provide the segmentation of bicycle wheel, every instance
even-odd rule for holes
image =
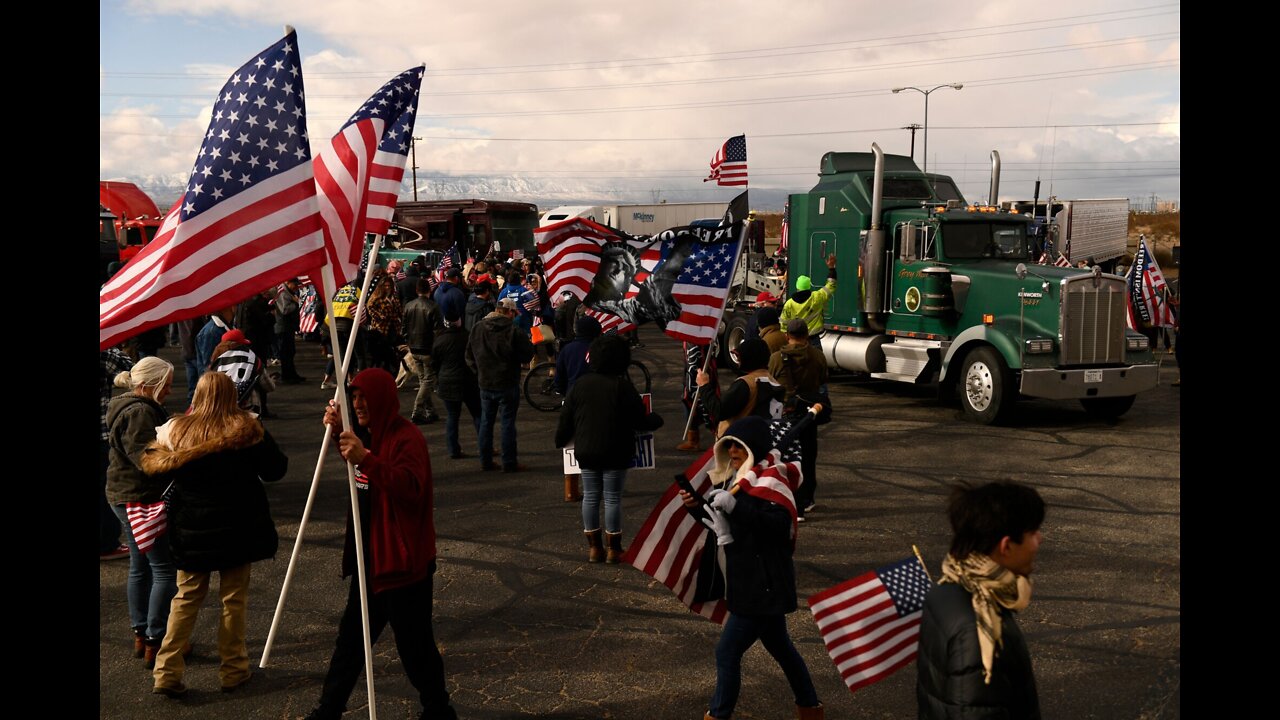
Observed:
[[[561,406],[563,398],[556,388],[555,383],[555,364],[551,362],[542,362],[533,366],[528,373],[524,381],[524,394],[529,403],[537,410],[547,412],[558,410]]]
[[[636,360],[632,360],[627,368],[627,375],[633,385],[639,393],[643,394],[651,392],[651,376],[649,371],[644,364]]]

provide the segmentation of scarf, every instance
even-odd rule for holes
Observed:
[[[985,554],[973,553],[959,561],[949,555],[942,562],[943,576],[940,583],[956,583],[971,594],[976,618],[985,683],[990,684],[995,649],[1002,646],[1002,629],[1001,608],[1020,611],[1029,605],[1032,587],[1027,577],[1018,575],[998,564]]]

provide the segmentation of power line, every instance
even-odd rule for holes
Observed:
[[[749,55],[745,57],[717,57],[755,53],[780,53],[799,49],[806,52],[785,54],[812,54],[816,52],[837,52],[861,49],[872,49],[886,45],[896,46],[1036,31],[1104,22],[1120,22],[1180,12],[1179,2],[1142,7],[982,26],[975,26],[925,33],[916,32],[893,36],[875,36],[867,38],[797,45],[680,55],[625,58],[538,64],[444,68],[424,71],[427,77],[449,77],[451,72],[463,75],[486,74],[505,74],[641,67],[645,64],[619,65],[614,63],[640,63],[665,65],[767,58],[779,55]],[[220,79],[225,76],[213,74],[154,73],[110,71],[102,73],[103,77],[116,77],[138,79],[195,78]],[[362,77],[379,78],[397,71],[361,71],[308,73],[306,77]],[[871,46],[814,51],[814,48],[865,43],[879,43]],[[1143,13],[1156,10],[1148,15],[1090,20],[1085,19],[1132,13]],[[954,34],[995,29],[999,32],[982,35],[948,37]],[[1032,28],[1024,27],[1067,20],[1083,20],[1081,22]],[[602,67],[565,67],[598,65]]]
[[[646,142],[673,142],[722,140],[724,136],[664,137],[597,138],[528,138],[485,136],[442,136],[422,135],[423,140],[454,141],[549,142],[589,142],[593,143]],[[944,129],[957,130],[1030,129],[1059,128],[1126,127],[1169,125],[1179,125],[1179,121],[1152,121],[1148,122],[1057,124],[1047,126],[1041,125],[971,126],[944,126]],[[890,132],[901,129],[896,127],[853,129],[788,133],[751,133],[750,138],[772,138],[803,137]],[[177,139],[191,139],[204,137],[203,133],[195,134],[152,133],[104,130],[100,128],[100,135],[112,135],[158,137]],[[974,165],[985,165],[985,163],[974,163]]]

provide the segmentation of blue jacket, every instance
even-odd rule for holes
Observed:
[[[196,363],[201,374],[207,371],[213,351],[221,341],[221,337],[231,326],[221,326],[211,317],[210,319],[199,332],[196,338]]]
[[[467,300],[465,292],[459,287],[450,282],[443,282],[436,290],[434,297],[442,318],[462,318],[464,313]]]

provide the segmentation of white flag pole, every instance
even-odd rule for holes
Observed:
[[[332,293],[337,290],[330,266],[326,265],[322,267],[322,280],[328,319],[332,326],[330,334],[333,356],[342,358],[335,373],[335,400],[345,428],[352,427],[346,395],[346,377],[355,346],[355,338],[360,326],[356,321],[344,352],[339,343],[336,330],[336,322],[333,318]],[[363,536],[355,484],[354,465],[348,462],[347,471],[355,537],[357,565],[357,580],[360,584],[366,671],[371,719],[376,720],[376,707],[372,668],[372,660],[366,589],[366,572],[363,553]],[[299,554],[303,535],[313,504],[318,484],[332,436],[330,429],[326,428],[322,446],[287,572],[260,666],[266,668],[271,648]],[[356,319],[362,315],[367,300],[368,288],[375,273],[376,259],[383,239],[380,235],[375,237],[357,306]]]
[[[750,223],[744,218],[730,278],[730,287],[725,289],[731,291],[732,280],[736,275],[737,267],[740,260]],[[698,397],[702,386],[697,384],[695,380],[695,390],[685,428],[682,438],[688,437],[697,408]],[[708,370],[713,349],[716,344],[714,340],[707,345],[706,355],[703,362],[702,373]],[[727,292],[718,315],[716,327],[718,328],[732,293]]]

